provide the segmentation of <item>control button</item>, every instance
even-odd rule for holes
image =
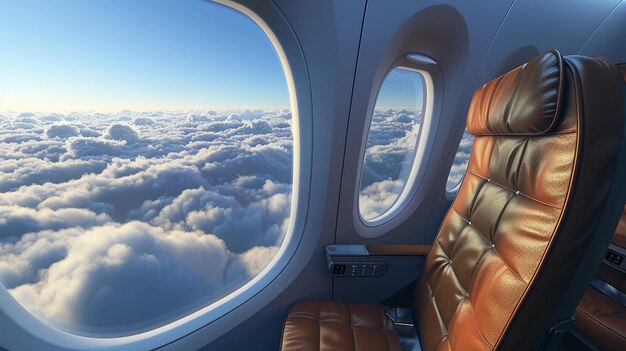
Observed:
[[[358,265],[351,265],[351,276],[356,276],[357,274],[357,269]]]
[[[609,250],[606,255],[605,258],[607,261],[615,265],[620,266],[622,263],[624,259],[624,256],[613,251]]]
[[[333,274],[336,275],[341,275],[345,274],[346,269],[346,265],[340,264],[335,264],[333,268]]]

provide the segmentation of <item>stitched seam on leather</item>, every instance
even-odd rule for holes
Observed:
[[[480,186],[475,192],[475,194],[469,207],[468,208],[468,217],[471,217],[474,211],[474,207],[478,196],[487,182],[483,182]],[[485,178],[474,173],[469,171],[466,173],[469,173],[473,175],[475,175],[483,179],[487,180],[487,178]],[[461,218],[465,218],[462,215],[457,212]]]
[[[321,314],[321,303],[319,303],[317,304],[318,312],[318,341],[317,348],[318,350],[321,349],[321,325],[322,321]]]
[[[452,273],[458,282],[466,296],[468,292],[466,288],[462,283],[455,271],[453,266],[452,263],[451,255],[445,252],[444,248],[442,246],[438,241],[437,243],[448,260],[447,266],[451,269]],[[435,289],[437,289],[439,284],[440,284],[443,279],[439,278],[441,279],[437,279],[437,281],[435,285]],[[459,215],[463,220],[463,216]],[[433,297],[435,292],[433,289]],[[445,269],[445,265],[442,269],[442,270]],[[457,241],[459,237],[457,235]],[[455,243],[455,248],[456,246],[456,241]]]
[[[525,194],[520,191],[519,194],[531,200],[541,204],[558,210],[562,210],[562,208],[556,205],[545,202],[537,199],[529,195]],[[467,173],[469,173],[485,180],[489,180],[489,182],[499,186],[512,192],[516,192],[516,190],[512,190],[512,189],[498,183],[468,170]]]
[[[385,321],[386,315],[380,307],[379,309],[380,315],[382,323],[381,328],[384,334],[387,347],[388,350],[391,350],[390,340],[389,339],[390,337],[389,332],[385,327]]]
[[[491,166],[494,162],[493,163],[493,158],[495,153],[496,147],[499,141],[499,136],[495,136],[490,138],[494,139],[493,140],[492,148],[490,154],[488,161],[486,172],[488,172],[485,174],[489,177],[488,179],[492,178],[491,177]],[[475,194],[478,195],[478,193]]]
[[[472,269],[472,273],[470,273],[470,275],[468,283],[468,287],[464,286],[462,281],[457,277],[457,279],[460,283],[464,290],[467,296],[468,295],[470,294],[469,287],[471,287],[472,278],[478,264],[482,258],[488,250],[486,248],[480,256],[476,262],[476,263]],[[461,232],[457,238],[457,241],[465,231],[465,228],[469,227],[473,228],[474,227],[469,224],[469,221],[467,221],[466,226]],[[485,239],[483,235],[479,232],[480,236],[484,239]],[[460,216],[463,220],[467,220],[461,216]]]
[[[482,183],[480,187],[475,193],[470,206],[468,210],[468,217],[471,217],[474,211],[474,207],[478,196],[479,194],[482,190],[486,183]],[[495,136],[494,140],[491,144],[491,149],[489,159],[487,166],[487,172],[489,172],[489,167],[491,163],[491,160],[493,156],[496,145],[497,139]],[[470,171],[469,170],[469,163],[466,172],[467,173],[473,174],[483,179],[488,179],[481,176]],[[469,219],[468,222],[469,224]]]
[[[489,346],[493,347],[494,345],[487,340],[487,339],[480,328],[478,327],[478,323],[476,319],[476,314],[472,312],[472,316],[475,324],[479,333],[479,334],[482,338]],[[470,305],[472,305],[471,301],[469,301]],[[473,311],[473,306],[472,309]]]
[[[347,304],[348,311],[350,315],[350,322],[349,324],[353,339],[353,350],[356,350],[357,344],[353,318],[354,316],[353,312],[352,314],[351,305],[349,304]]]
[[[456,279],[456,280],[459,284],[465,296],[469,295],[467,289],[463,285],[456,272],[452,264],[452,258],[451,260],[449,256],[448,258],[449,262],[448,262],[447,266],[449,266],[452,272],[452,273]],[[460,301],[462,301],[461,299]]]
[[[456,249],[458,245],[458,241],[465,235],[468,235],[464,233],[470,232],[468,231],[470,230],[465,230],[470,226],[466,223],[465,227],[461,230],[456,238],[456,242],[452,250],[451,255],[446,255],[452,260],[456,254]],[[464,219],[461,215],[460,217],[464,220]]]
[[[518,91],[521,84],[521,78],[519,78],[523,75],[521,73],[524,69],[525,65],[524,65],[517,68],[514,81],[515,82],[515,86],[513,91],[511,95],[513,97],[517,96]],[[508,116],[512,107],[510,106],[514,104],[514,103],[513,99],[509,99],[507,103],[505,108],[504,115]],[[510,119],[508,119],[505,124],[507,129],[508,130],[512,130],[510,126]]]
[[[492,247],[493,251],[498,255],[511,271],[515,274],[518,279],[526,284],[528,284],[528,282],[524,279],[522,278],[520,273],[515,269],[513,267],[502,254],[498,251],[496,247]]]
[[[443,320],[440,313],[434,293],[434,291],[431,286],[427,280],[424,281],[431,292],[430,298],[431,297],[432,298],[436,316],[442,327],[443,328],[444,338],[447,337],[448,333],[447,327],[443,321]]]
[[[447,264],[444,264],[444,265],[441,270],[442,271],[447,267],[451,268],[452,273],[458,282],[461,283],[452,265],[452,261],[449,256],[443,249],[440,244],[441,249],[445,256],[448,260]],[[433,297],[435,293],[435,290],[438,290],[438,287],[444,279],[440,277],[439,277],[436,282],[433,286]],[[463,290],[467,295],[467,290],[460,284],[463,289]]]
[[[439,350],[439,348],[443,342],[447,340],[448,339],[448,335],[446,333],[446,336],[445,334],[439,342],[437,346],[436,350]]]
[[[521,165],[524,160],[530,139],[529,137],[526,137],[524,141],[524,146],[521,154],[519,163],[517,166],[517,171],[515,177],[515,185],[517,189],[517,194],[523,194],[519,190],[519,181],[521,169]]]
[[[489,97],[488,105],[486,113],[485,118],[486,127],[490,128],[489,122],[489,118],[491,113],[491,109],[493,105],[493,99],[494,99],[499,86],[504,77],[505,76],[500,76],[495,83],[493,88]]]
[[[526,282],[521,276],[511,265],[497,250],[494,246],[493,251],[498,255],[507,266],[521,281],[526,283]],[[476,227],[471,224],[467,224],[474,228],[487,242],[492,242],[486,238]],[[476,265],[478,265],[478,261]]]
[[[496,239],[495,237],[500,223],[506,209],[511,201],[515,196],[514,192],[512,195],[506,202],[502,208],[494,224],[493,235],[493,240],[490,240],[491,244],[495,244]]]
[[[483,258],[489,250],[490,249],[485,249],[478,259],[475,264],[469,279],[469,285],[470,287],[473,286],[473,281],[477,271],[478,271],[477,266],[478,268],[479,264]],[[471,294],[473,292],[467,292]]]

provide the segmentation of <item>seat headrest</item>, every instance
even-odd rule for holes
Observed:
[[[558,51],[549,51],[544,54],[486,84],[477,90],[472,99],[468,115],[467,124],[468,131],[474,135],[538,135],[549,132],[556,124],[558,118],[563,87],[563,69],[562,58]]]

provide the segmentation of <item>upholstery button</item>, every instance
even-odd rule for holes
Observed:
[[[520,191],[518,190],[514,193],[517,195],[521,194],[520,193]]]

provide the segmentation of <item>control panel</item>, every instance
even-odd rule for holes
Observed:
[[[329,269],[333,276],[338,277],[378,277],[384,275],[388,268],[388,264],[379,258],[371,257],[365,245],[358,245],[328,245],[326,248],[326,256]]]
[[[611,243],[605,255],[604,260],[606,263],[621,270],[626,272],[626,263],[624,258],[626,257],[626,249],[620,246]]]
[[[332,262],[330,268],[330,269],[334,276],[359,277],[373,277],[382,276],[386,271],[388,267],[385,262]]]

